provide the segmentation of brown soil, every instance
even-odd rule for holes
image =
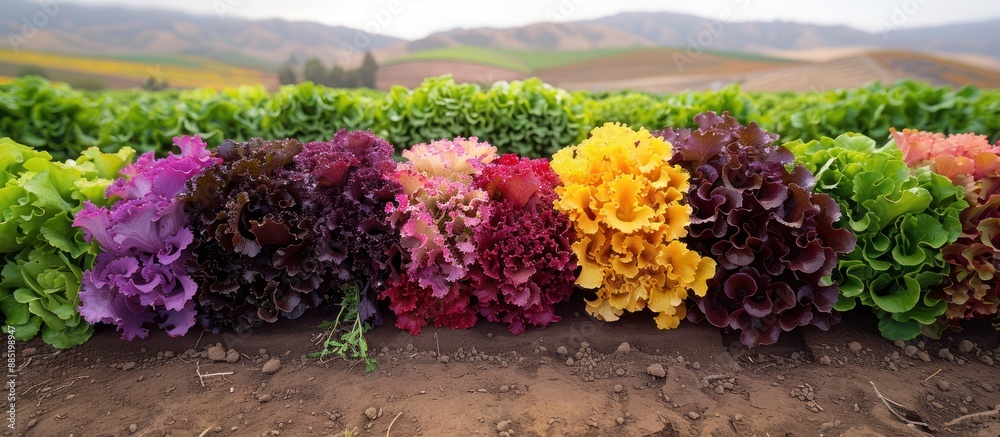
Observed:
[[[262,435],[321,436],[365,435],[422,436],[830,436],[921,435],[922,431],[897,420],[878,397],[871,383],[886,397],[906,407],[894,407],[912,420],[929,423],[932,435],[1000,435],[1000,417],[989,414],[946,427],[944,423],[966,414],[987,411],[1000,404],[1000,351],[997,333],[983,323],[939,341],[911,341],[902,347],[879,337],[870,315],[850,315],[828,333],[810,329],[784,334],[778,345],[749,350],[711,326],[685,324],[675,331],[657,331],[649,314],[631,315],[616,323],[600,323],[583,314],[580,301],[562,308],[564,321],[514,337],[500,325],[483,322],[468,331],[428,328],[417,337],[384,325],[368,335],[379,362],[378,371],[365,375],[362,368],[342,361],[320,363],[305,356],[317,349],[309,339],[317,334],[320,314],[280,323],[248,333],[198,334],[173,339],[157,332],[145,341],[123,342],[113,330],[102,327],[86,345],[58,353],[38,340],[17,345],[17,430],[2,435],[49,436],[258,436]],[[219,344],[240,354],[236,363],[209,360],[207,347]],[[264,363],[276,357],[282,362],[275,374],[263,374]],[[661,365],[666,377],[652,376],[650,366]],[[225,376],[196,377],[200,373],[233,372]]]

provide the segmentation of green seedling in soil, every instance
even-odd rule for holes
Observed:
[[[376,368],[376,360],[368,355],[368,347],[365,335],[372,327],[370,324],[360,319],[358,312],[361,296],[361,292],[355,287],[349,288],[340,304],[339,311],[335,319],[324,322],[318,327],[326,332],[319,337],[317,343],[322,342],[322,350],[311,354],[310,357],[317,358],[323,362],[332,356],[356,363],[364,363],[366,373],[373,372]]]

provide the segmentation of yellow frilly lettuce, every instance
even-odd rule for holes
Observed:
[[[679,167],[668,164],[672,154],[671,145],[642,129],[637,132],[625,125],[608,123],[593,130],[590,137],[578,145],[563,149],[555,154],[551,166],[565,184],[557,189],[556,208],[570,217],[578,234],[573,247],[582,269],[576,283],[582,288],[596,289],[597,297],[587,302],[587,312],[601,320],[615,322],[625,311],[636,312],[648,308],[658,314],[655,320],[660,329],[674,329],[687,312],[684,303],[690,292],[703,297],[707,290],[707,280],[714,276],[716,263],[712,259],[702,257],[678,240],[687,234],[691,210],[684,202],[684,194],[689,188],[689,175]]]

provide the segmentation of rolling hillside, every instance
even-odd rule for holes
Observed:
[[[239,66],[275,71],[278,66],[291,58],[303,59],[317,57],[328,63],[359,63],[365,49],[380,49],[403,41],[392,37],[371,34],[368,46],[357,48],[354,41],[359,31],[348,27],[330,26],[312,22],[295,22],[277,19],[261,20],[246,20],[233,17],[222,19],[215,15],[197,16],[162,10],[139,9],[117,6],[87,6],[61,1],[58,19],[39,29],[36,35],[21,42],[20,50],[52,52],[80,55],[160,56],[181,55],[201,57]],[[0,13],[0,35],[20,35],[22,31],[21,17],[29,17],[40,11],[38,3],[22,0],[4,0]]]

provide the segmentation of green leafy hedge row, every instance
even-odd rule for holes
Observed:
[[[879,139],[887,138],[889,126],[947,133],[970,132],[985,134],[995,141],[1000,135],[1000,90],[935,87],[920,82],[902,81],[888,87],[877,83],[857,89],[809,93],[747,93],[732,85],[717,91],[689,92],[663,95],[635,92],[596,94],[561,91],[536,79],[496,84],[486,90],[474,84],[457,84],[447,76],[428,79],[416,89],[396,87],[386,93],[369,90],[334,89],[308,83],[284,87],[272,93],[260,86],[213,91],[207,89],[163,92],[125,91],[87,92],[33,77],[0,86],[0,135],[48,152],[56,159],[72,158],[93,145],[109,153],[127,144],[141,152],[156,151],[163,155],[169,148],[173,137],[182,134],[199,134],[211,143],[227,138],[245,140],[253,136],[327,141],[340,129],[368,129],[398,146],[463,135],[474,135],[495,145],[501,151],[536,157],[548,156],[564,146],[577,143],[594,127],[611,120],[651,129],[691,126],[694,115],[709,110],[728,111],[737,118],[759,120],[762,127],[780,135],[783,140],[813,140],[851,130]]]

